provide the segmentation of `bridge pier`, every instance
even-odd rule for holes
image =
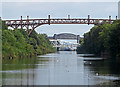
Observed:
[[[55,39],[57,39],[57,35],[55,34],[54,33],[53,39],[57,40]]]
[[[21,26],[21,30],[23,28],[22,21],[22,15],[21,17],[21,22],[20,20]]]
[[[80,35],[77,35],[77,43],[79,43],[80,37]]]
[[[57,47],[57,51],[60,51],[60,47]]]
[[[48,23],[50,26],[50,15],[48,15]]]

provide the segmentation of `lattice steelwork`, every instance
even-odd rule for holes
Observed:
[[[95,24],[96,25],[106,23],[106,22],[111,24],[116,20],[112,20],[110,15],[109,18],[110,19],[90,19],[90,15],[89,14],[87,19],[74,19],[76,18],[71,19],[69,15],[68,18],[64,19],[51,19],[49,14],[48,16],[48,19],[29,19],[29,16],[27,16],[27,19],[22,19],[22,17],[21,15],[21,20],[5,20],[6,22],[6,24],[8,27],[12,27],[14,29],[24,28],[27,29],[27,32],[29,36],[33,30],[41,25],[46,24],[50,24],[48,25],[53,24],[89,24],[87,25],[91,24]],[[117,17],[116,15],[116,19],[117,21]]]

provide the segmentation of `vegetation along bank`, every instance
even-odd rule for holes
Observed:
[[[116,21],[112,24],[105,23],[105,24],[100,25],[96,25],[88,32],[84,34],[84,38],[80,40],[80,45],[81,43],[80,47],[77,48],[77,53],[88,53],[95,54],[100,56],[104,54],[105,56],[105,54],[113,57],[120,57],[120,21],[118,21],[120,20]]]
[[[10,59],[16,58],[29,57],[40,55],[48,53],[55,52],[56,50],[51,44],[46,34],[38,34],[37,32],[33,31],[30,36],[28,36],[27,31],[24,29],[16,29],[12,30],[8,29],[8,27],[6,26],[4,21],[2,21],[2,58],[5,59],[7,58]]]

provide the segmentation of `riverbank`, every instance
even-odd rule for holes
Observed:
[[[46,34],[38,34],[37,32],[33,31],[30,36],[28,36],[27,31],[24,29],[16,29],[12,30],[7,28],[7,26],[6,26],[4,21],[2,21],[2,58],[4,59],[8,58],[6,59],[20,58],[27,57],[31,57],[44,54],[49,53],[56,52],[56,49],[52,47],[52,46]]]

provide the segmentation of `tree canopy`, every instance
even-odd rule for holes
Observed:
[[[112,56],[116,57],[120,57],[120,21],[118,21],[120,20],[116,21],[112,24],[111,24],[106,23],[101,25],[96,25],[88,32],[84,34],[84,38],[81,40],[80,41],[81,46],[79,48],[78,46],[77,52],[80,53],[85,52],[83,53],[90,53],[98,55],[101,55],[101,53],[106,53]],[[84,48],[84,51],[83,50]]]
[[[30,36],[28,36],[26,30],[24,29],[19,29],[11,30],[6,27],[8,26],[6,26],[4,21],[2,21],[2,54],[3,58],[15,58],[20,57],[22,58],[24,56],[30,57],[43,54],[53,52],[57,51],[56,50],[51,44],[46,34],[38,34],[37,32],[33,31]]]

